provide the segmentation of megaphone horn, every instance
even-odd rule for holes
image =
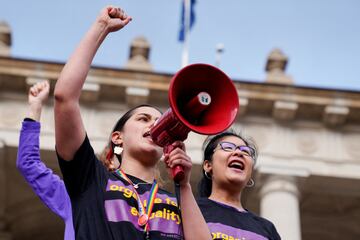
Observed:
[[[172,151],[171,144],[176,141],[184,141],[187,137],[189,132],[192,131],[202,134],[216,134],[223,131],[229,127],[234,121],[239,108],[239,101],[236,89],[230,78],[218,68],[207,64],[193,64],[185,67],[176,73],[170,82],[169,97],[170,107],[154,125],[150,131],[151,138],[156,144],[164,148],[164,153],[168,153]],[[178,182],[182,180],[184,176],[184,172],[180,166],[176,166],[172,171],[172,176],[174,181]]]

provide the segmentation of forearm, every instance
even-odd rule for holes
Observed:
[[[85,81],[91,65],[91,63],[99,47],[105,38],[108,33],[106,26],[100,21],[96,21],[91,27],[86,34],[68,61],[64,67],[56,84],[54,93],[56,101],[78,101],[81,93],[82,87]]]
[[[182,219],[184,234],[186,240],[193,240],[191,239],[200,240],[208,240],[212,239],[210,232],[201,212],[196,202],[192,192],[190,184],[180,186],[181,194],[181,207]]]
[[[40,158],[39,140],[40,130],[40,122],[28,121],[24,120],[20,135],[18,155],[16,164],[18,169],[28,183],[33,189],[34,191],[49,208],[65,220],[71,213],[70,201],[66,191],[65,186],[58,176],[53,173],[49,168],[47,168]]]
[[[39,122],[40,120],[42,108],[42,103],[31,103],[30,105],[29,103],[29,108],[27,116],[29,118]]]
[[[25,120],[22,124],[22,128],[20,134],[19,142],[19,146],[16,165],[18,169],[27,181],[35,190],[39,188],[49,186],[50,189],[52,185],[50,180],[53,174],[51,170],[47,168],[43,162],[41,161],[40,154],[39,135],[40,137],[40,123],[35,121]],[[44,189],[40,189],[42,191],[42,193]]]
[[[22,122],[22,128],[20,132],[19,142],[19,146],[17,156],[17,160],[16,165],[19,170],[24,176],[25,178],[29,178],[27,172],[32,171],[38,170],[32,166],[37,165],[40,161],[39,144],[40,126],[40,122],[26,121]]]
[[[104,24],[97,20],[92,26],[78,46],[64,67],[56,84],[54,93],[55,97],[55,103],[54,107],[55,115],[55,132],[57,151],[65,160],[71,160],[84,139],[85,135],[85,131],[81,117],[80,111],[79,100],[82,88],[96,52],[106,36],[108,31]]]

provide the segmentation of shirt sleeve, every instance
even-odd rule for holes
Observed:
[[[63,181],[50,169],[41,161],[40,156],[39,140],[40,130],[40,123],[35,121],[25,121],[22,124],[19,141],[19,146],[16,165],[18,169],[25,179],[30,185],[34,191],[44,204],[63,219],[65,220],[71,216],[71,203]]]
[[[60,167],[67,190],[71,199],[75,198],[81,195],[93,184],[98,184],[102,182],[105,178],[105,173],[106,171],[102,164],[98,161],[93,149],[90,143],[87,135],[86,134],[84,141],[75,154],[73,159],[70,161],[65,160],[57,153],[58,158]]]

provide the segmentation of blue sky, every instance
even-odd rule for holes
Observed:
[[[329,88],[360,90],[360,0],[274,0],[270,1],[258,0],[197,0],[196,9],[196,21],[190,36],[190,63],[201,62],[215,64],[215,48],[218,43],[223,43],[226,49],[222,55],[220,68],[234,79],[260,82],[264,81],[266,74],[264,69],[267,56],[273,48],[280,48],[289,58],[287,73],[293,77],[296,85]],[[93,65],[122,68],[128,59],[130,41],[140,35],[145,36],[152,45],[150,59],[155,71],[173,73],[180,69],[181,65],[182,44],[176,40],[179,28],[181,0],[121,0],[116,1],[82,0],[63,0],[59,1],[43,0],[26,1],[22,0],[0,0],[0,19],[9,23],[13,33],[12,55],[16,57],[65,62],[103,6],[111,4],[123,7],[134,19],[126,28],[109,36],[100,49],[94,61]]]

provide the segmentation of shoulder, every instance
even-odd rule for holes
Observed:
[[[67,161],[63,159],[61,155],[58,152],[56,148],[56,153],[60,164],[67,165],[76,165],[77,162],[81,160],[79,159],[90,158],[96,158],[96,156],[92,147],[89,139],[87,135],[86,134],[82,143],[76,151],[72,160],[71,161]]]
[[[214,205],[212,201],[207,198],[199,198],[196,200],[198,205],[202,212],[203,211],[207,210],[211,207],[214,207]]]
[[[197,198],[197,203],[201,211],[205,218],[212,217],[210,216],[218,215],[215,213],[223,211],[222,207],[217,204],[211,200],[210,200],[207,198],[199,198],[198,200]]]
[[[211,202],[208,198],[199,198],[196,200],[198,205],[200,206],[198,207],[204,207],[208,206],[212,204],[212,200]]]
[[[269,225],[267,226],[273,225],[273,223],[265,218],[262,217],[250,211],[247,211],[248,215],[256,221],[265,225]]]
[[[255,221],[259,224],[257,225],[261,225],[263,229],[264,229],[269,233],[272,235],[277,235],[278,237],[278,234],[275,226],[272,222],[267,219],[257,215],[253,213],[248,211],[248,215]]]
[[[158,193],[165,195],[169,197],[171,197],[175,198],[176,197],[175,194],[166,190],[161,187],[159,187]]]
[[[207,198],[201,197],[203,198],[197,198],[196,200],[198,204],[207,204],[212,203],[210,202],[212,201]]]
[[[199,204],[200,209],[204,209],[201,211],[216,211],[214,210],[229,212],[235,212],[239,211],[235,208],[219,202],[206,198],[201,198],[197,200],[198,206]]]

